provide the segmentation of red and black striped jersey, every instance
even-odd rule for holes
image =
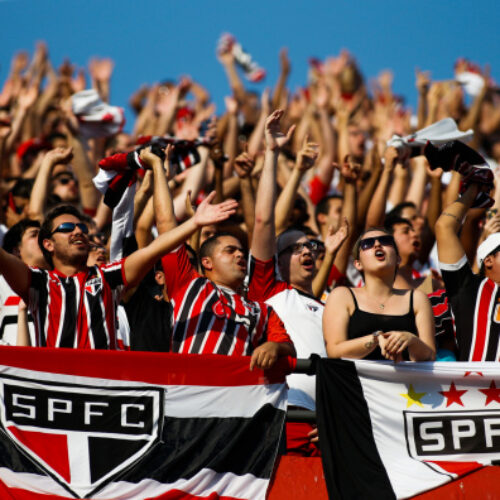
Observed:
[[[171,352],[179,353],[237,355],[251,355],[256,347],[266,341],[291,342],[281,321],[271,307],[261,302],[250,301],[232,290],[218,286],[213,282],[197,273],[191,264],[184,246],[162,258],[162,262],[165,273],[167,292],[173,304],[173,328]]]
[[[458,349],[457,361],[500,361],[500,297],[498,285],[490,279],[478,276],[473,273],[465,255],[457,264],[447,264],[439,263],[445,285],[455,324]]]
[[[36,345],[43,347],[59,347],[89,349],[121,349],[116,333],[116,309],[121,293],[126,285],[123,267],[124,259],[101,267],[95,266],[71,276],[66,276],[56,270],[52,271],[30,268],[31,278],[28,306],[33,315],[36,332]]]

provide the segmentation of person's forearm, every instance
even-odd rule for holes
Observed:
[[[172,198],[168,185],[162,160],[159,158],[154,161],[152,167],[154,180],[153,197],[153,203],[157,229],[160,234],[161,234],[170,230],[177,226]]]
[[[388,200],[391,206],[395,206],[404,201],[408,185],[408,171],[404,168],[402,164],[397,164],[394,170],[394,175],[392,184],[390,187],[388,195]]]
[[[426,162],[428,161],[422,156],[413,159],[414,166],[412,178],[404,201],[413,202],[418,210],[420,210],[425,193],[425,189],[427,181]]]
[[[435,234],[435,225],[440,214],[442,209],[442,188],[441,181],[440,177],[431,177],[430,179],[431,189],[430,187],[429,199],[426,217],[427,218],[428,226],[433,234]]]
[[[230,86],[237,99],[242,103],[245,98],[245,90],[242,82],[237,72],[234,62],[230,62],[232,63],[224,64],[224,68],[226,72]]]
[[[0,248],[0,273],[5,279],[14,292],[22,298],[27,305],[29,302],[30,272],[28,267],[22,260]]]
[[[260,115],[259,119],[249,139],[248,144],[248,153],[250,157],[254,158],[258,153],[260,149],[264,135],[266,119],[267,119],[267,114],[263,110]]]
[[[337,252],[332,253],[326,252],[322,263],[319,270],[313,280],[312,285],[313,295],[320,299],[327,285],[330,272]]]
[[[31,219],[39,220],[43,220],[45,206],[45,202],[47,197],[50,180],[51,172],[53,165],[46,157],[42,162],[34,182],[30,197],[28,212]]]
[[[451,205],[447,206],[441,214],[436,224],[436,231],[439,227],[440,230],[449,232],[453,234],[457,234],[462,224],[463,219],[471,206],[478,192],[478,188],[477,185],[471,185],[467,191],[454,202]]]
[[[371,200],[373,199],[375,191],[376,190],[382,173],[382,169],[380,165],[372,165],[370,178],[369,179],[364,186],[358,197],[357,208],[357,228],[363,228],[365,223]]]
[[[334,344],[326,342],[326,350],[329,358],[340,358],[344,357],[347,358],[362,359],[364,358],[374,351],[378,344],[373,334],[369,334],[355,339],[347,340]]]
[[[304,174],[295,167],[292,171],[284,188],[277,199],[275,213],[275,221],[276,233],[279,234],[286,229],[290,214],[293,208],[295,197],[303,175]]]
[[[371,227],[380,227],[383,223],[385,215],[387,196],[389,190],[390,182],[392,175],[392,171],[384,167],[374,194],[369,205],[365,226],[366,228]]]
[[[153,201],[153,197],[150,197],[147,203],[145,208],[137,220],[135,227],[135,234],[138,246],[138,248],[143,248],[150,244],[153,239],[152,230],[153,224],[155,220],[155,214]]]
[[[465,117],[461,119],[458,125],[460,130],[465,131],[469,129],[475,129],[477,126],[480,117],[481,107],[487,92],[488,86],[485,82],[481,90],[474,100]]]
[[[348,237],[342,244],[338,251],[334,261],[336,267],[340,273],[345,274],[347,267],[352,246],[358,235],[356,224],[357,196],[355,184],[351,183],[346,183],[344,187],[344,192],[341,216],[341,220],[347,219],[350,228],[352,228]]]
[[[11,130],[6,140],[5,147],[7,153],[10,153],[14,145],[17,141],[19,137],[22,130],[23,123],[27,115],[27,110],[23,108],[19,108],[16,112],[12,121]]]
[[[417,130],[423,129],[426,121],[427,107],[427,92],[425,91],[424,91],[418,93],[417,114]]]
[[[205,182],[206,167],[209,155],[209,150],[205,147],[199,147],[198,149],[200,156],[200,163],[190,168],[187,176],[182,186],[179,194],[174,199],[174,205],[175,215],[178,220],[183,220],[186,215],[185,201],[188,191],[190,191],[192,199],[195,201]]]
[[[410,361],[431,361],[435,359],[435,350],[422,341],[418,336],[414,336],[413,340],[408,347],[408,351],[410,356]]]
[[[99,192],[96,188],[93,182],[93,178],[95,175],[95,170],[88,156],[83,140],[77,136],[72,136],[70,142],[73,148],[73,160],[72,164],[74,171],[79,183],[80,194],[82,207],[87,210],[96,210],[100,200],[101,196]]]
[[[234,161],[237,155],[238,143],[238,123],[236,114],[230,114],[228,121],[228,127],[226,137],[224,143],[224,150],[228,158],[224,166],[224,178],[229,178],[232,174]]]
[[[28,317],[28,313],[25,303],[22,307],[21,304],[18,309],[17,335],[16,340],[16,346],[31,346],[31,342],[29,334]]]
[[[214,182],[215,186],[216,196],[213,203],[221,203],[224,199],[224,193],[223,162],[216,166],[214,161]]]
[[[250,177],[240,178],[241,205],[243,216],[247,230],[248,240],[249,245],[251,244],[254,226],[255,218],[255,211],[254,213],[255,202],[254,193],[252,183]]]

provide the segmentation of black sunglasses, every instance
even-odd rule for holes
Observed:
[[[360,240],[360,249],[364,251],[368,250],[374,247],[376,240],[383,246],[390,246],[395,247],[394,238],[390,235],[384,235],[382,236],[372,237]]]
[[[52,235],[57,232],[64,233],[70,233],[74,231],[77,226],[84,234],[88,234],[89,230],[86,224],[82,223],[80,223],[66,222],[61,224],[51,232],[51,236]]]
[[[74,177],[70,176],[67,176],[63,177],[58,177],[55,179],[54,180],[62,185],[66,185],[73,181],[76,183],[77,183],[77,179]]]

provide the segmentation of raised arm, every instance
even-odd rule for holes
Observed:
[[[251,244],[255,220],[255,199],[251,176],[252,171],[255,165],[255,161],[253,159],[248,153],[244,152],[235,159],[235,170],[240,180],[241,206],[248,236],[248,244]]]
[[[389,190],[393,172],[398,155],[397,149],[390,147],[386,149],[384,156],[384,164],[381,176],[368,210],[365,227],[377,227],[382,225],[384,220],[387,197]]]
[[[71,161],[73,156],[72,152],[72,148],[56,148],[45,154],[37,174],[31,193],[28,212],[30,219],[43,220],[46,200],[48,193],[50,183],[51,173],[54,166],[58,164],[66,164]]]
[[[212,224],[216,224],[225,220],[235,213],[237,205],[236,200],[229,200],[217,205],[210,205],[215,196],[215,192],[211,192],[199,205],[195,215],[182,224],[162,234],[147,246],[131,254],[125,261],[124,266],[125,276],[129,287],[133,287],[137,285],[151,268],[158,259],[178,246],[188,239],[193,233],[203,226]]]
[[[29,301],[30,271],[29,268],[22,260],[0,248],[0,274],[4,276],[5,279],[14,292],[22,298],[27,305]]]
[[[288,51],[286,48],[282,48],[279,55],[280,61],[280,74],[273,94],[272,103],[273,108],[276,109],[278,108],[280,104],[285,90],[288,77],[290,73],[291,68],[290,63],[288,56]]]
[[[265,134],[266,148],[265,152],[264,165],[261,175],[257,193],[255,211],[255,223],[251,247],[252,254],[256,259],[264,261],[269,260],[275,253],[275,218],[274,208],[276,201],[277,186],[276,181],[277,159],[280,148],[288,143],[293,133],[295,127],[293,126],[289,129],[286,135],[280,131],[280,121],[284,113],[283,110],[276,110],[266,119]]]
[[[276,205],[276,213],[275,218],[276,230],[276,234],[279,234],[286,229],[290,214],[292,210],[297,190],[304,175],[309,169],[313,167],[318,155],[318,147],[316,143],[308,142],[308,138],[306,135],[301,149],[297,155],[295,164],[286,184],[279,196]]]
[[[465,255],[465,251],[457,234],[462,224],[464,217],[474,201],[479,190],[478,185],[472,184],[456,201],[444,209],[436,223],[435,230],[439,262],[446,264],[454,264],[460,261]]]

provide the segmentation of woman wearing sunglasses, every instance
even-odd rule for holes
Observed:
[[[424,293],[418,290],[403,290],[393,288],[399,257],[393,237],[383,229],[368,229],[358,239],[353,249],[354,265],[364,277],[365,286],[355,289],[344,287],[335,288],[328,298],[323,315],[323,332],[328,356],[332,358],[349,358],[379,360],[387,359],[397,361],[404,359],[415,361],[433,360],[435,356],[434,331],[434,324],[430,302]]]

